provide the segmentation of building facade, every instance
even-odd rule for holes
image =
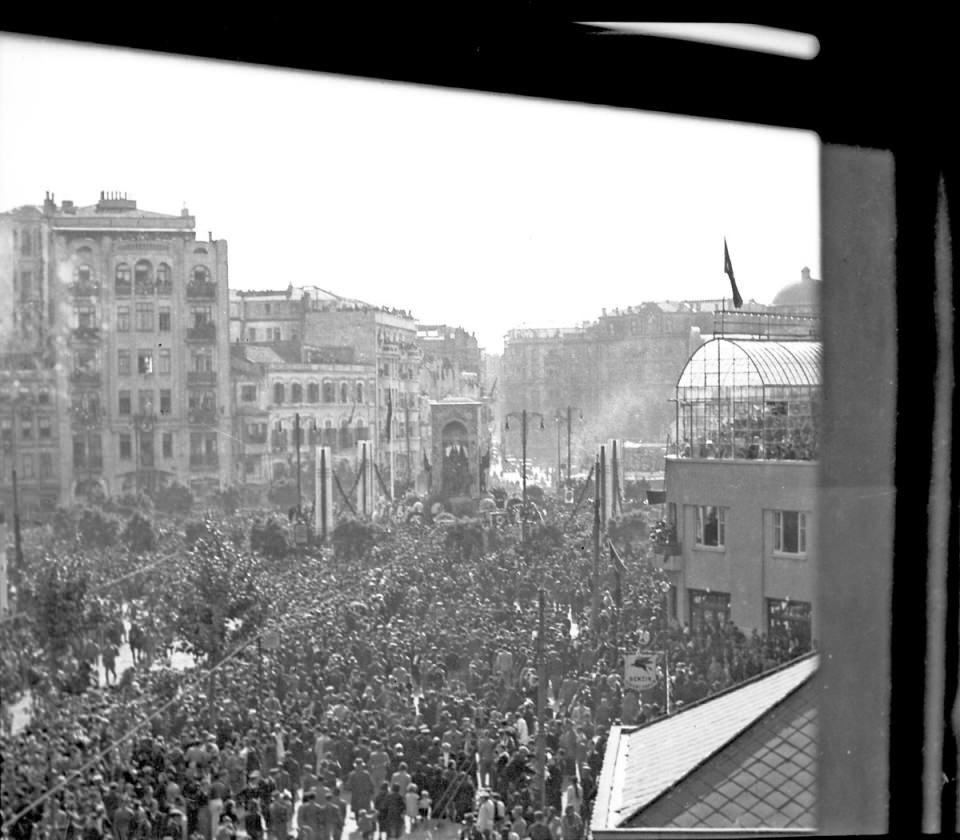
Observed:
[[[194,219],[185,208],[178,216],[141,210],[126,195],[102,193],[97,204],[82,207],[65,200],[59,207],[49,194],[42,207],[24,207],[4,215],[4,244],[20,254],[3,271],[19,300],[30,301],[30,316],[14,308],[21,337],[36,330],[55,360],[52,412],[59,419],[50,496],[63,505],[89,497],[152,490],[176,480],[203,496],[233,481],[228,442],[231,430],[227,307],[228,279],[226,240],[197,241]],[[22,434],[14,443],[20,460],[31,454]],[[35,239],[30,254],[23,254],[26,232]]]
[[[239,482],[248,504],[262,504],[272,489],[295,486],[297,474],[296,425],[299,416],[301,489],[308,505],[312,497],[315,446],[330,446],[338,476],[347,482],[356,470],[356,441],[371,439],[374,416],[374,366],[330,361],[326,353],[308,347],[286,344],[273,347],[236,345],[232,349],[233,398],[235,415],[234,454]]]
[[[676,384],[678,439],[666,459],[664,525],[657,533],[656,549],[672,582],[667,611],[670,617],[695,629],[732,622],[745,631],[790,634],[807,644],[816,634],[817,617],[813,602],[816,580],[817,511],[821,351],[820,342],[718,337],[704,344],[689,360]]]

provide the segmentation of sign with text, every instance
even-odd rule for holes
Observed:
[[[643,691],[653,688],[658,682],[657,668],[662,654],[657,652],[640,651],[633,655],[627,655],[625,663],[624,688],[628,689],[632,688],[637,691]]]

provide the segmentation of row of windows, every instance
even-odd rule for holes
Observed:
[[[766,602],[767,610],[767,629],[769,634],[787,639],[792,638],[807,646],[811,641],[812,605],[808,602],[767,598]],[[719,630],[726,626],[731,620],[730,593],[690,589],[688,593],[689,601],[689,620],[691,627],[695,633],[708,628]]]
[[[52,391],[50,386],[42,385],[37,388],[35,397],[37,405],[52,405]],[[15,398],[24,404],[28,404],[34,400],[34,391],[28,387],[20,387],[16,392]],[[2,395],[6,397],[9,392],[4,392]]]
[[[139,260],[132,269],[127,263],[121,263],[116,266],[114,275],[115,283],[115,293],[119,295],[128,295],[135,290],[137,294],[172,294],[172,270],[168,264],[160,263],[154,272],[152,264],[146,260]],[[80,265],[75,271],[75,280],[79,286],[95,286],[95,275],[90,265]],[[211,274],[207,266],[197,265],[192,268],[189,285],[207,284],[211,282]]]
[[[353,401],[363,404],[364,400],[364,382],[357,382],[353,388],[346,382],[341,382],[338,389],[335,382],[325,381],[321,384],[316,382],[307,383],[305,400],[302,383],[292,382],[289,388],[289,402],[295,404],[321,402],[321,392],[323,403],[334,403],[339,402],[347,405]],[[287,402],[288,391],[285,383],[278,382],[273,385],[273,404],[281,405]],[[253,403],[257,401],[257,385],[242,385],[240,394],[241,402]]]
[[[807,555],[807,514],[799,511],[778,511],[773,511],[773,550],[778,553]],[[726,509],[718,506],[695,506],[696,520],[695,544],[699,546],[723,548],[726,544]]]
[[[73,437],[73,462],[75,468],[102,468],[102,442],[100,434],[80,434]],[[215,463],[218,454],[217,433],[190,433],[190,462]],[[155,434],[147,432],[137,435],[139,459],[141,465],[151,466],[155,448]],[[120,432],[117,441],[117,453],[120,461],[132,460],[134,456],[134,435],[129,432]],[[174,436],[172,432],[162,432],[161,437],[161,457],[167,459],[174,458]]]
[[[18,442],[24,442],[36,439],[43,440],[52,440],[52,418],[47,415],[39,415],[35,417],[21,417],[17,427],[17,436]],[[13,441],[14,422],[8,418],[3,418],[0,422],[0,441],[5,443]]]
[[[171,371],[171,351],[167,349],[161,349],[155,352],[151,350],[138,350],[136,354],[136,373],[142,375],[169,375]],[[210,373],[214,371],[212,351],[205,349],[191,350],[188,372]],[[134,372],[132,368],[133,357],[130,350],[118,350],[118,375],[129,375]]]
[[[170,306],[160,306],[156,312],[153,303],[135,303],[132,312],[135,320],[131,321],[131,306],[126,304],[121,304],[116,307],[116,319],[115,323],[117,332],[130,332],[133,323],[136,330],[150,332],[157,330],[168,333],[172,328],[172,314]],[[187,323],[189,329],[200,329],[214,325],[214,312],[212,306],[197,305],[190,308],[190,315]],[[99,326],[99,319],[97,309],[94,305],[81,304],[76,307],[76,322],[80,328],[91,328]]]
[[[38,453],[22,453],[18,459],[10,458],[3,459],[12,467],[19,467],[18,479],[28,481],[37,479],[46,480],[54,477],[53,462],[53,452],[40,452]]]

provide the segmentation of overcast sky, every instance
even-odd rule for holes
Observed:
[[[489,352],[501,352],[503,333],[516,326],[571,325],[596,318],[602,309],[654,300],[730,296],[723,268],[723,236],[727,238],[741,294],[766,304],[807,265],[819,277],[819,141],[814,134],[605,108],[330,76],[0,35],[0,210],[42,202],[47,189],[80,205],[95,203],[101,190],[125,191],[143,209],[177,214],[185,204],[197,219],[197,236],[228,239],[231,288],[262,289],[314,284],[344,295],[409,310],[421,322],[447,322],[473,331]]]

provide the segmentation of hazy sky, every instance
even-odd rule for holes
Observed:
[[[80,205],[95,203],[101,190],[124,191],[144,209],[177,214],[185,204],[197,219],[197,236],[228,239],[230,286],[239,289],[282,289],[289,285],[317,285],[347,296],[409,310],[419,321],[455,323],[475,332],[489,352],[500,352],[504,332],[516,326],[570,325],[598,317],[600,310],[652,300],[729,297],[729,284],[722,271],[725,234],[743,298],[767,303],[806,266],[819,278],[818,138],[810,133],[648,114],[632,111],[355,79],[0,35],[0,210],[42,202],[47,189]]]

